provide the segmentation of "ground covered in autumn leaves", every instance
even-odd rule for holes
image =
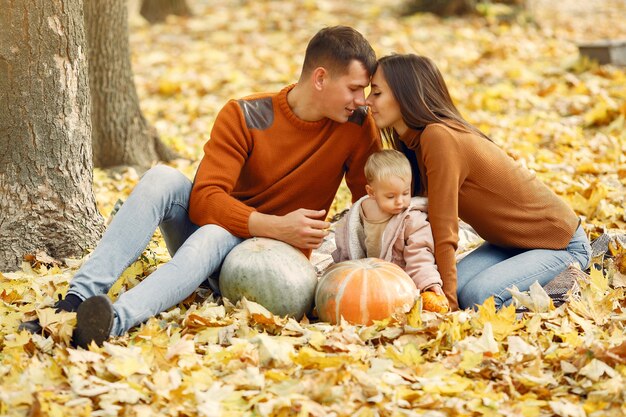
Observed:
[[[0,415],[188,416],[483,416],[625,416],[626,340],[625,249],[614,240],[606,253],[593,260],[600,267],[580,276],[580,292],[556,309],[540,288],[516,297],[531,311],[519,316],[512,307],[497,311],[489,300],[477,310],[438,315],[414,310],[368,327],[319,323],[274,317],[256,303],[220,304],[202,289],[176,307],[104,345],[86,350],[68,348],[74,314],[54,315],[49,307],[66,289],[81,260],[64,260],[63,265],[40,254],[18,272],[0,273]],[[307,40],[322,26],[341,24],[354,26],[368,37],[378,54],[414,52],[432,57],[444,74],[462,113],[572,205],[590,236],[626,233],[626,73],[624,68],[601,66],[580,57],[575,43],[607,38],[626,39],[625,0],[554,2],[530,0],[530,16],[511,16],[502,8],[490,7],[482,17],[440,19],[430,15],[398,16],[399,0],[337,2],[332,0],[267,1],[195,2],[196,17],[151,26],[131,15],[131,42],[137,85],[144,113],[168,143],[189,159],[172,164],[192,178],[215,115],[227,99],[281,87],[296,80]],[[97,200],[104,217],[109,217],[116,201],[125,198],[140,176],[133,168],[95,172]],[[112,298],[135,284],[169,258],[157,234],[142,259],[131,266],[110,292]],[[16,333],[18,323],[27,315],[37,314],[51,336]],[[343,210],[349,199],[343,189],[332,210]]]

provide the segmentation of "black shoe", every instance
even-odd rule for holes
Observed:
[[[22,331],[25,330],[33,334],[41,334],[43,330],[38,318],[33,320],[20,323],[18,327],[18,331]]]
[[[82,301],[79,297],[73,294],[69,294],[64,300],[59,293],[59,300],[54,304],[53,308],[55,308],[55,313],[58,313],[62,311],[71,312],[76,312],[78,308]],[[43,330],[38,319],[29,321],[23,322],[18,326],[18,331],[26,330],[33,334],[37,333],[40,334]]]
[[[114,313],[112,305],[107,295],[93,296],[81,303],[77,311],[77,324],[72,337],[72,346],[77,347],[82,347],[87,349],[91,342],[95,342],[100,347],[104,341],[109,339],[113,323]]]

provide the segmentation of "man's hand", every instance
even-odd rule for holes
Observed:
[[[322,244],[323,240],[329,233],[327,229],[330,227],[330,223],[323,220],[326,213],[326,210],[317,210],[299,209],[282,216],[275,216],[254,212],[250,215],[249,222],[249,231],[252,236],[267,237],[279,240],[298,248],[307,249],[316,249]]]

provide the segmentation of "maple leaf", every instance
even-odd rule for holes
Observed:
[[[54,308],[45,308],[37,310],[37,317],[42,328],[49,332],[55,340],[62,341],[66,344],[69,345],[76,322],[76,313],[61,311],[57,313]]]
[[[626,319],[626,300],[623,240],[613,240],[586,277],[581,271],[580,292],[555,309],[537,287],[516,295],[532,310],[518,321],[513,306],[497,309],[490,300],[476,310],[456,311],[439,317],[416,308],[368,327],[279,319],[252,302],[234,305],[197,290],[185,301],[93,350],[73,349],[67,345],[74,318],[55,315],[49,307],[68,290],[70,280],[85,259],[55,260],[42,253],[32,255],[20,270],[0,274],[0,414],[181,416],[186,415],[335,416],[464,415],[560,416],[623,415],[625,347],[622,324]],[[435,58],[446,79],[452,97],[462,114],[522,166],[527,168],[575,209],[591,239],[608,232],[623,235],[626,228],[626,161],[624,155],[626,116],[626,73],[622,67],[601,65],[577,53],[573,40],[626,37],[626,4],[620,1],[592,2],[534,2],[531,16],[543,29],[514,20],[501,24],[489,5],[483,18],[442,20],[423,13],[398,19],[392,15],[400,0],[341,2],[276,0],[259,2],[195,2],[193,18],[173,19],[153,27],[130,17],[134,77],[144,114],[167,144],[188,158],[167,163],[193,180],[216,115],[227,100],[262,91],[275,91],[295,81],[302,65],[302,47],[317,30],[316,21],[367,28],[365,34],[380,57],[392,51],[418,53]],[[142,176],[129,167],[94,171],[94,189],[99,209],[108,223]],[[158,229],[139,259],[128,268],[110,290],[112,298],[133,287],[171,257]],[[327,216],[348,208],[353,198],[344,179]],[[15,331],[19,321],[42,317],[46,336]],[[459,253],[473,248],[460,241]]]
[[[11,304],[21,299],[21,295],[14,290],[13,290],[9,293],[8,294],[6,289],[3,289],[1,294],[0,292],[0,299],[6,303]]]
[[[505,306],[496,311],[495,300],[491,296],[483,304],[478,306],[478,314],[473,318],[472,322],[479,326],[484,326],[489,324],[490,330],[498,341],[502,341],[509,335],[518,329],[524,327],[524,322],[517,319],[514,305]]]

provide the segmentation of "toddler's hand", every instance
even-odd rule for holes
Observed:
[[[421,293],[422,302],[422,306],[423,310],[435,312],[440,313],[447,313],[449,310],[449,303],[440,286],[436,286]],[[437,293],[436,288],[438,288],[441,294]]]
[[[444,293],[442,287],[439,285],[432,285],[425,290],[434,292],[439,295],[444,295]]]

